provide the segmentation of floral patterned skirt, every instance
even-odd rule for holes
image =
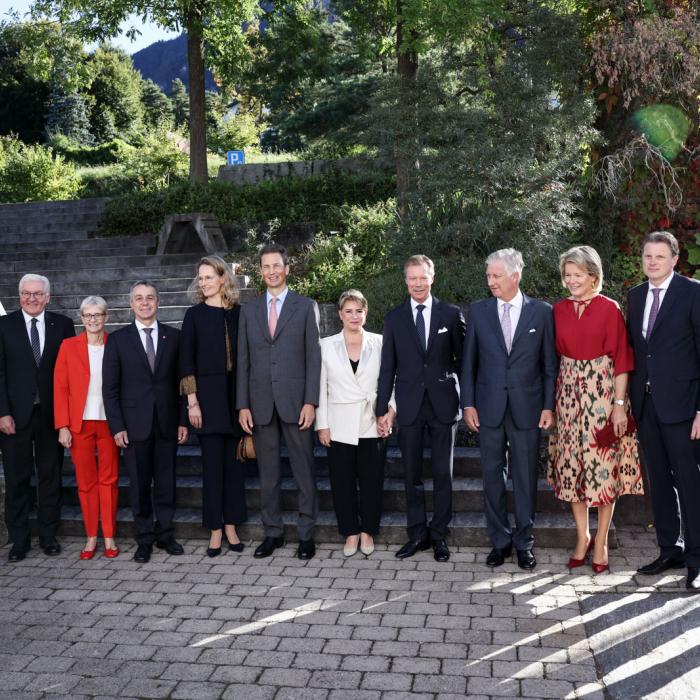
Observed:
[[[556,422],[549,439],[549,458],[547,479],[552,486],[558,499],[571,502],[585,502],[590,506],[609,505],[624,494],[643,495],[643,484],[639,460],[636,435],[624,436],[611,446],[605,448],[596,446],[595,431],[605,426],[612,409],[614,394],[612,361],[607,355],[591,360],[574,360],[562,355],[556,389]]]

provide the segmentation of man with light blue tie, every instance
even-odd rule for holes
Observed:
[[[523,267],[522,254],[514,249],[502,249],[491,254],[486,261],[486,275],[492,298],[473,303],[469,310],[461,378],[463,417],[469,429],[479,433],[487,528],[493,547],[485,562],[492,568],[502,565],[515,546],[519,567],[527,570],[535,568],[533,524],[536,504],[540,430],[552,426],[557,366],[552,310],[550,305],[524,295],[519,288]],[[511,529],[506,507],[506,483],[508,467],[512,475],[515,506],[515,532]]]
[[[385,319],[376,411],[379,425],[387,429],[389,401],[394,390],[406,490],[408,542],[395,553],[397,558],[406,558],[432,546],[435,560],[441,562],[449,561],[450,553],[446,540],[452,515],[452,472],[454,439],[459,412],[459,396],[458,377],[464,341],[464,318],[459,308],[441,301],[430,294],[434,276],[434,263],[425,255],[416,255],[409,258],[404,265],[404,273],[409,299],[389,312]],[[423,438],[426,428],[429,432],[432,456],[433,490],[433,517],[428,525],[422,477],[423,461]]]

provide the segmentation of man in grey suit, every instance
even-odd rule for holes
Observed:
[[[533,527],[536,503],[540,430],[549,428],[553,420],[557,366],[552,309],[550,305],[526,296],[519,289],[523,266],[522,254],[514,249],[502,249],[491,254],[486,261],[487,283],[494,297],[473,303],[469,310],[460,384],[464,419],[469,429],[480,433],[480,448],[483,474],[487,528],[493,547],[485,562],[490,567],[499,567],[515,545],[519,567],[528,570],[535,568]],[[506,509],[506,477],[509,466],[513,482],[516,528],[512,533]]]
[[[297,556],[301,559],[310,559],[315,555],[314,529],[318,508],[312,438],[316,407],[319,399],[321,362],[318,307],[315,302],[288,289],[287,278],[289,271],[288,256],[284,247],[272,244],[263,247],[260,252],[261,273],[267,288],[266,294],[242,306],[239,323],[236,401],[241,426],[246,433],[253,435],[261,482],[261,515],[266,536],[253,555],[258,558],[267,557],[284,544],[280,497],[280,433],[288,448],[291,466],[298,490],[298,522],[299,542]]]

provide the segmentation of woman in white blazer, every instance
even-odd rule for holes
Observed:
[[[339,531],[346,539],[343,551],[345,556],[352,556],[358,549],[367,556],[374,551],[373,536],[378,532],[381,514],[387,433],[382,434],[377,425],[375,413],[377,387],[381,358],[382,336],[364,330],[367,314],[367,301],[360,291],[352,289],[342,293],[338,302],[339,315],[344,329],[339,333],[321,340],[322,361],[319,404],[317,409],[315,426],[321,444],[327,447],[332,495]],[[390,413],[396,409],[391,401]]]

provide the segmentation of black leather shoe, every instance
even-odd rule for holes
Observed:
[[[447,562],[450,557],[450,552],[445,540],[443,538],[439,540],[433,540],[432,545],[434,553],[434,559],[439,562]]]
[[[670,556],[666,555],[661,555],[651,563],[638,568],[637,573],[644,575],[656,575],[670,569],[677,569],[686,567],[683,554]]]
[[[486,558],[486,566],[493,568],[501,566],[504,562],[506,558],[510,557],[512,553],[512,545],[502,548],[494,547]]]
[[[220,555],[222,551],[222,547],[221,546],[217,548],[210,548],[212,547],[207,548],[206,553],[209,558],[213,558],[218,556]]]
[[[688,574],[686,584],[686,588],[692,590],[696,590],[700,591],[700,567],[688,567]]]
[[[416,554],[417,551],[423,551],[428,550],[431,546],[431,540],[425,539],[423,540],[413,540],[406,543],[395,553],[395,557],[402,559],[410,557]]]
[[[273,553],[275,549],[282,547],[284,544],[284,537],[273,537],[267,536],[255,550],[254,555],[255,558],[264,558],[269,556]]]
[[[13,563],[21,561],[25,559],[26,555],[30,548],[30,546],[28,542],[24,543],[14,543],[8,555],[8,561]]]
[[[300,540],[297,550],[297,557],[301,560],[309,560],[315,556],[316,550],[315,543],[313,539],[306,540]]]
[[[134,555],[133,559],[138,563],[146,563],[150,561],[152,550],[152,545],[148,544],[139,544]]]
[[[40,546],[46,556],[58,556],[61,552],[61,546],[58,541],[54,538],[48,538],[44,540],[40,540]]]
[[[239,553],[243,551],[245,546],[243,542],[241,541],[235,544],[229,543],[228,547],[230,551],[236,552]]]
[[[527,570],[533,570],[536,566],[536,559],[532,551],[533,550],[516,550],[518,566],[522,569]]]
[[[163,541],[159,541],[155,544],[159,549],[163,549],[170,555],[180,555],[184,554],[184,549],[181,544],[172,537]]]

